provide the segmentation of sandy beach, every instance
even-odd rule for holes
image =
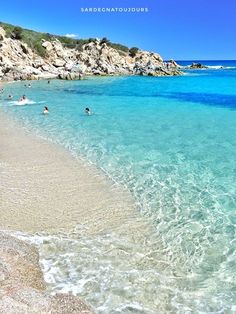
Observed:
[[[118,236],[125,236],[127,241],[145,241],[147,236],[146,231],[150,227],[140,215],[135,207],[133,199],[129,191],[110,180],[104,173],[86,161],[75,159],[68,151],[57,145],[31,134],[13,121],[1,113],[0,124],[0,171],[1,175],[0,232],[1,243],[0,274],[2,279],[0,298],[0,312],[7,313],[38,313],[42,311],[46,313],[78,313],[91,314],[95,311],[80,297],[65,293],[58,293],[54,295],[45,290],[47,285],[43,277],[39,262],[39,255],[36,249],[31,245],[14,237],[20,231],[26,234],[44,234],[49,235],[72,234],[76,227],[76,234],[87,237],[94,235],[106,233],[114,233]]]
[[[136,216],[133,199],[128,191],[114,183],[92,165],[72,157],[66,150],[43,139],[35,137],[15,124],[16,123],[1,115],[0,138],[0,156],[1,180],[0,229],[15,230],[27,232],[48,232],[69,231],[77,226],[89,234],[112,230],[133,220]]]

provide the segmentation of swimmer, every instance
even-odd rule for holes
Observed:
[[[85,109],[85,114],[87,115],[91,115],[92,113],[88,107],[86,108]]]
[[[13,96],[12,95],[8,95],[8,100],[12,100],[13,98]]]
[[[48,80],[48,84],[50,84],[50,80]]]
[[[43,112],[44,115],[49,113],[49,110],[47,106],[45,106]]]
[[[28,84],[28,88],[31,88],[31,84]]]
[[[24,95],[18,100],[21,101],[27,101],[28,100],[26,96]]]

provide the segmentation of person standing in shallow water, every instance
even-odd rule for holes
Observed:
[[[44,116],[45,115],[49,113],[49,110],[47,106],[45,106],[43,112]]]
[[[87,115],[91,115],[92,114],[91,110],[87,107],[85,109],[85,114]]]

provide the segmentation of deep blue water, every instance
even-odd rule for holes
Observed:
[[[200,63],[207,66],[212,67],[228,67],[233,68],[231,67],[236,67],[236,60],[183,60],[177,61],[177,63],[182,66],[186,66],[190,65],[194,62],[195,63]]]
[[[115,77],[93,78],[82,81],[52,81],[50,85],[46,81],[32,82],[32,89],[24,89],[24,82],[6,85],[5,96],[11,92],[16,99],[24,93],[37,103],[25,106],[17,106],[13,103],[2,101],[3,110],[18,119],[21,123],[38,134],[62,145],[75,154],[81,155],[97,165],[115,180],[127,186],[133,195],[141,215],[149,218],[154,227],[155,235],[159,240],[158,248],[155,244],[148,247],[149,256],[142,267],[137,263],[144,248],[137,247],[129,252],[124,260],[119,256],[112,256],[106,274],[112,283],[108,288],[98,292],[90,288],[89,292],[81,285],[79,292],[104,313],[131,313],[130,308],[142,309],[144,313],[158,313],[158,309],[173,313],[236,313],[236,276],[236,238],[236,136],[236,61],[200,61],[201,63],[215,67],[210,69],[186,71],[184,76],[174,77]],[[73,253],[81,246],[88,247],[99,255],[92,255],[96,261],[97,275],[96,279],[100,284],[104,279],[104,264],[97,259],[107,252],[103,247],[121,245],[112,240],[108,243],[103,238],[80,241],[75,245]],[[92,271],[77,252],[73,262],[69,261],[71,275],[58,275],[60,283],[73,291],[81,278],[81,272],[89,278]],[[50,114],[46,117],[41,114],[44,104],[49,106]],[[88,117],[84,115],[84,107],[90,107],[94,114]],[[129,287],[128,291],[117,292],[121,282],[123,287]],[[84,268],[78,272],[74,271],[78,262]],[[178,63],[184,66],[193,62],[186,61]],[[124,304],[131,305],[128,311]],[[217,66],[225,66],[221,70]]]

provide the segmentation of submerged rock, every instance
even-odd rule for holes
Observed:
[[[66,313],[90,314],[94,313],[91,307],[88,305],[78,297],[67,294],[57,294],[53,296],[46,292],[46,284],[43,278],[42,272],[39,266],[39,256],[36,248],[29,244],[3,232],[0,232],[0,313],[14,314],[37,313],[63,314]]]

